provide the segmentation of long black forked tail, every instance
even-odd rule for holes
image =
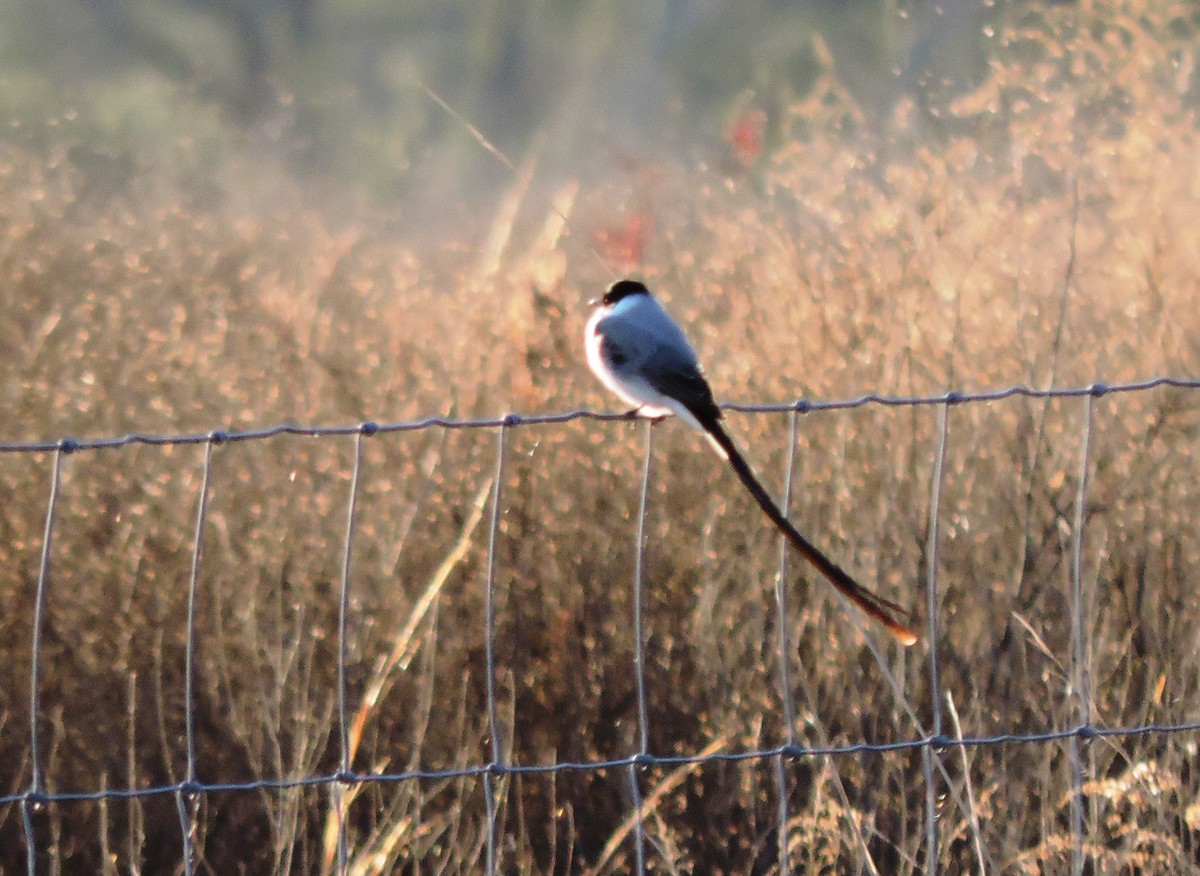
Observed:
[[[908,616],[908,612],[897,604],[881,597],[857,583],[853,578],[809,541],[793,526],[761,484],[751,468],[719,421],[710,419],[704,425],[715,444],[721,449],[744,486],[767,515],[798,552],[826,577],[835,588],[870,617],[882,625],[901,645],[910,646],[917,642],[918,636],[914,631],[897,619],[897,615]]]

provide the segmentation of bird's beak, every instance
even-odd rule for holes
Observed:
[[[592,307],[599,306],[602,302],[602,300],[598,298],[594,298],[587,301],[587,306]]]

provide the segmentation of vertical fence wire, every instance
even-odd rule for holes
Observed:
[[[939,835],[938,826],[938,798],[934,764],[935,755],[931,746],[926,746],[921,749],[922,769],[924,776],[926,836],[927,858],[923,872],[932,876],[938,872],[939,863],[938,846]]]
[[[193,808],[198,804],[199,797],[188,791],[186,787],[181,786],[174,790],[177,817],[179,822],[182,840],[182,849],[181,856],[182,872],[188,876],[192,876],[195,870],[194,829],[196,820]]]
[[[634,668],[637,701],[639,744],[638,753],[631,761],[629,769],[629,784],[635,818],[634,832],[636,872],[642,875],[645,871],[645,836],[639,780],[639,764],[649,755],[647,697],[646,693],[643,603],[644,591],[643,583],[646,521],[649,492],[652,474],[653,440],[655,420],[647,419],[644,423],[643,467],[637,515],[632,601]]]
[[[52,545],[57,517],[62,475],[62,458],[67,451],[60,448],[54,452],[50,493],[48,501],[35,598],[32,638],[32,650],[30,704],[30,752],[32,771],[30,792],[38,796],[44,792],[44,781],[38,720],[40,712],[41,648],[52,552]]]
[[[932,711],[932,739],[940,741],[943,737],[943,721],[941,701],[938,650],[939,633],[938,570],[939,525],[941,491],[944,477],[945,453],[948,440],[950,401],[939,407],[938,436],[934,457],[931,485],[928,537],[927,617],[930,688],[930,703]],[[932,745],[922,748],[922,763],[925,780],[926,800],[926,841],[928,856],[925,873],[937,874],[939,866],[938,793],[933,760],[941,758]]]
[[[635,873],[639,876],[644,876],[646,871],[645,850],[645,837],[643,809],[643,797],[641,792],[639,771],[640,767],[640,758],[636,757],[630,760],[628,767],[628,780],[634,815],[634,835]]]
[[[498,819],[494,771],[490,770],[485,770],[482,776],[487,824],[487,830],[485,846],[485,873],[492,876],[497,873],[497,844],[496,835]]]
[[[790,621],[787,609],[789,543],[781,533],[778,538],[779,548],[779,562],[775,586],[776,620],[778,647],[778,678],[784,725],[783,741],[786,751],[790,752],[795,744],[795,711],[790,673]],[[787,772],[784,766],[790,756],[782,751],[774,760],[778,799],[777,807],[778,829],[777,865],[781,875],[791,872],[788,833],[789,816]],[[783,491],[780,506],[785,516],[789,514],[791,501],[798,430],[798,411],[794,409],[789,414],[789,442],[785,461]]]
[[[199,800],[196,760],[195,727],[195,661],[197,604],[209,499],[214,446],[221,438],[213,434],[206,443],[193,537],[193,552],[189,573],[186,614],[184,683],[185,691],[185,737],[186,753],[185,780],[175,793],[177,814],[180,823],[183,872],[190,875],[195,871],[195,856],[194,839]]]
[[[41,805],[35,795],[27,794],[21,806],[22,825],[26,844],[27,870],[27,876],[36,876],[37,870],[37,846],[33,821],[33,813],[40,810]]]
[[[214,442],[210,441],[206,443],[193,537],[193,552],[189,575],[187,601],[185,660],[185,692],[186,782],[193,783],[197,780],[196,761],[194,700],[195,673],[196,610],[209,496]]]
[[[927,627],[932,718],[932,736],[939,737],[943,735],[943,718],[940,689],[940,669],[937,646],[939,639],[938,565],[940,532],[940,505],[945,465],[945,456],[949,433],[949,416],[950,404],[939,407],[938,436],[931,476],[931,486],[927,551],[928,557],[928,567],[926,593],[927,597]]]
[[[1084,621],[1084,598],[1082,577],[1083,530],[1085,519],[1092,435],[1094,393],[1084,397],[1083,424],[1078,485],[1074,511],[1070,576],[1071,644],[1071,685],[1078,701],[1078,726],[1084,732],[1091,727],[1091,703],[1088,638]],[[1080,734],[1073,734],[1069,740],[1069,755],[1073,787],[1070,805],[1070,814],[1072,841],[1072,874],[1082,876],[1086,869],[1085,840],[1084,785],[1085,779]]]
[[[510,418],[505,418],[498,430],[493,492],[486,566],[485,597],[485,647],[487,711],[491,746],[491,761],[483,779],[487,823],[486,846],[486,873],[491,876],[497,872],[497,836],[498,814],[494,778],[504,767],[495,685],[495,602],[496,562],[506,457],[506,439]]]
[[[633,583],[633,604],[634,666],[637,696],[639,743],[638,754],[648,755],[648,715],[645,683],[643,601],[643,583],[645,540],[645,529],[648,499],[652,470],[653,440],[655,421],[647,420],[644,424],[643,467],[637,517]]]
[[[50,487],[35,596],[31,651],[30,690],[30,741],[31,783],[21,807],[27,852],[27,868],[29,876],[36,876],[37,845],[33,820],[34,813],[42,809],[45,790],[39,729],[42,639],[54,535],[61,487],[63,456],[72,452],[75,444],[62,441],[54,452]]]
[[[339,584],[337,694],[339,745],[339,766],[337,780],[330,787],[331,804],[335,811],[337,835],[336,840],[337,872],[344,875],[349,870],[349,841],[347,827],[347,785],[353,780],[347,710],[347,680],[346,675],[348,648],[347,635],[354,542],[357,525],[357,507],[362,466],[364,437],[374,429],[358,429],[355,435],[354,453],[347,505],[347,513]]]

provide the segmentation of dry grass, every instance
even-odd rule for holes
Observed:
[[[722,398],[760,401],[1122,380],[1197,372],[1200,182],[1194,112],[1198,97],[1192,7],[1128,2],[1031,13],[1007,26],[985,83],[930,116],[899,104],[886,138],[854,133],[857,113],[831,81],[782,122],[787,143],[750,176],[699,168],[654,168],[632,186],[557,193],[577,235],[649,228],[643,271],[689,328]],[[274,169],[229,158],[220,193],[86,152],[67,119],[0,141],[0,397],[7,440],[417,418],[612,407],[580,363],[581,303],[607,280],[585,249],[522,183],[500,208],[487,246],[414,254],[389,237],[387,216],[336,228]],[[1084,625],[1097,726],[1196,721],[1200,682],[1197,395],[1159,390],[1095,401],[1084,530],[1073,527],[1084,425],[1084,402],[1010,400],[952,408],[940,508],[938,657],[966,736],[1072,727],[1079,718],[1071,671],[1071,554],[1080,535]],[[158,786],[184,777],[184,612],[203,448],[129,448],[67,457],[46,603],[41,721],[46,786],[53,791]],[[336,771],[337,588],[354,440],[284,437],[216,448],[200,589],[195,710],[198,778],[213,783]],[[504,757],[520,765],[623,757],[637,749],[630,582],[642,432],[628,423],[578,422],[509,432],[496,551],[496,687]],[[489,761],[483,621],[487,527],[471,516],[495,469],[494,432],[432,430],[374,436],[365,442],[351,590],[348,680],[357,771],[445,770]],[[657,430],[645,569],[650,750],[661,755],[771,747],[786,741],[776,670],[776,538],[695,436],[671,424]],[[798,419],[794,514],[799,525],[890,597],[923,608],[937,409],[868,407]],[[1069,872],[1071,775],[1066,743],[977,747],[945,754],[937,856],[946,872],[976,872],[975,822],[989,873]],[[916,752],[799,761],[787,767],[787,848],[798,871],[918,873],[928,869],[924,774]],[[929,730],[928,642],[877,663],[841,606],[794,569],[790,627],[799,744],[907,740]],[[1093,873],[1188,872],[1198,863],[1194,734],[1094,740],[1085,750],[1084,850]],[[773,872],[780,844],[775,763],[751,760],[645,772],[647,851],[652,872]],[[572,771],[497,781],[502,872],[627,872],[632,862],[626,773]],[[487,828],[481,781],[449,779],[356,787],[347,797],[349,863],[354,873],[478,871]],[[0,793],[18,793],[29,784],[28,688],[33,600],[52,460],[43,454],[0,455],[0,642]],[[196,834],[201,872],[320,872],[331,858],[328,788],[204,795]],[[181,854],[175,799],[165,796],[51,806],[37,821],[42,858],[67,872],[172,872]],[[731,424],[771,483],[781,484],[790,434],[787,416],[730,415]],[[0,869],[23,867],[20,811],[0,808]],[[271,184],[271,207],[245,193]]]

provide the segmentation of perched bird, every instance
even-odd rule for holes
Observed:
[[[674,414],[703,433],[722,458],[726,459],[747,490],[796,550],[830,581],[834,587],[905,646],[913,645],[919,637],[897,617],[908,615],[903,608],[860,585],[799,532],[777,506],[722,425],[723,418],[694,350],[679,326],[639,280],[625,279],[611,283],[586,327],[585,342],[588,365],[604,385],[647,417],[658,418]]]

